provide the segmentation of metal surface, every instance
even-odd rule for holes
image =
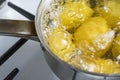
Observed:
[[[22,37],[22,38],[31,39],[37,41],[39,41],[37,37],[37,35],[35,29],[34,22],[32,21],[25,21],[11,20],[0,20],[0,35],[9,36]]]
[[[16,76],[19,71],[18,67],[17,69],[16,67],[12,72],[8,74],[8,76],[3,80],[13,80],[15,76]]]
[[[8,6],[9,6],[24,16],[30,20],[34,21],[35,16],[21,8],[17,6],[11,2],[8,2]]]
[[[70,79],[66,76],[68,75],[72,75],[70,76],[72,80],[72,76],[73,78],[74,76],[75,80],[89,80],[87,79],[94,80],[107,80],[105,79],[109,80],[113,79],[114,80],[120,80],[120,74],[110,75],[101,74],[92,72],[85,71],[83,70],[79,70],[69,65],[63,61],[61,60],[56,56],[54,54],[50,49],[43,34],[44,25],[42,24],[42,20],[43,22],[45,12],[47,12],[47,10],[48,10],[51,3],[52,2],[54,1],[52,0],[42,0],[42,1],[39,6],[38,9],[35,21],[36,29],[38,36],[42,44],[45,49],[44,48],[45,56],[47,55],[47,58],[46,57],[48,64],[49,64],[51,68],[58,77],[62,80],[66,80]],[[76,76],[74,75],[74,71],[77,71]],[[63,76],[62,74],[64,73],[65,75]],[[46,54],[50,54],[48,55]]]
[[[1,8],[5,6],[6,0],[0,0],[0,8]]]
[[[20,38],[22,39],[20,39],[13,45],[11,45],[13,46],[9,48],[0,58],[0,66],[4,63],[14,54],[15,54],[16,51],[25,44],[28,40],[26,39]],[[19,12],[21,12],[19,13],[25,16],[25,17],[31,20],[33,20],[35,16],[24,10],[25,9],[20,8],[11,2],[8,2],[8,6],[9,6],[13,9]],[[5,1],[6,0],[4,0],[4,1]]]
[[[42,51],[40,47],[39,42],[34,41],[30,40],[28,40],[25,44],[16,51],[2,66],[0,66],[0,80],[4,80],[9,73],[14,69],[17,68],[19,69],[19,73],[17,74],[13,80],[59,80],[53,73],[47,64],[45,59],[42,53]],[[7,0],[8,3],[9,1],[20,7],[25,10],[35,15],[37,7],[40,1],[41,0],[11,0]],[[0,19],[4,19],[19,20],[28,20],[27,18],[17,12],[6,4],[1,10],[0,8]],[[15,43],[16,43],[19,38],[7,36],[1,36],[0,34],[0,56],[4,53]],[[29,5],[28,3],[29,1]]]
[[[109,77],[111,76],[107,76],[103,75],[103,76],[98,75],[94,75],[86,73],[81,72],[77,72],[76,75],[75,80],[120,80],[120,79],[119,75],[118,77],[113,76]]]
[[[86,71],[78,70],[72,67],[64,62],[54,55],[47,45],[43,36],[42,29],[40,28],[45,27],[41,25],[41,23],[44,13],[46,9],[46,7],[49,7],[50,3],[53,0],[41,0],[44,2],[40,3],[40,4],[38,8],[35,24],[36,24],[36,30],[39,38],[42,43],[42,45],[43,45],[45,49],[44,50],[45,53],[44,54],[49,65],[55,74],[62,80],[72,80],[74,76],[75,80],[89,80],[87,79],[92,80],[120,80],[120,76],[118,75],[108,75],[92,73]],[[0,27],[1,25],[0,30],[1,34],[6,35],[10,35],[11,37],[11,35],[25,38],[29,38],[33,39],[34,36],[36,36],[34,24],[33,23],[35,22],[19,21],[12,21],[0,20]],[[76,76],[74,74],[74,71],[77,71]],[[31,27],[33,28],[30,28]]]
[[[75,80],[73,79],[74,77],[75,71],[69,68],[62,63],[58,60],[57,61],[54,57],[53,59],[53,56],[50,55],[49,52],[48,52],[43,48],[41,48],[45,50],[43,50],[45,54],[44,55],[48,64],[52,70],[55,74],[56,75],[62,80]]]
[[[26,44],[24,43],[28,41],[25,39],[21,39],[19,40],[10,48],[0,57],[0,66],[2,66],[2,64],[6,61],[14,54],[15,54],[16,51],[24,44]]]

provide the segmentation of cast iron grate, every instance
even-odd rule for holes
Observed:
[[[13,45],[11,45],[13,46],[9,48],[0,58],[0,66],[6,62],[17,50],[25,44],[28,40],[26,39],[20,38],[22,39],[20,39]],[[30,20],[33,21],[35,17],[35,16],[21,8],[10,2],[8,2],[8,6],[20,13],[20,14],[24,16]],[[13,79],[17,74],[19,71],[18,67],[17,69],[16,67],[13,71],[8,74],[4,80],[13,80]]]
[[[20,69],[16,68],[14,69],[8,74],[6,78],[3,79],[5,80],[13,80],[15,76],[16,76],[19,71],[19,70]]]
[[[0,66],[6,62],[17,50],[25,44],[28,40],[26,39],[20,38],[22,39],[20,39],[10,48],[0,57]],[[21,8],[10,2],[8,2],[8,6],[20,13],[22,15],[29,19],[29,20],[34,21],[35,16]],[[13,79],[17,74],[19,71],[18,67],[17,69],[16,67],[12,72],[8,74],[6,78],[3,80],[13,80]],[[74,71],[74,74],[72,80],[75,80],[76,75],[76,71]]]
[[[26,39],[20,38],[22,39],[20,39],[10,48],[0,57],[0,66],[12,56],[21,46],[25,44],[28,40]],[[32,20],[33,21],[35,16],[21,8],[10,2],[8,2],[8,6],[10,6],[10,7],[18,12],[30,20]]]

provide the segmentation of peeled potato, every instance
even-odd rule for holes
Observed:
[[[82,23],[87,19],[92,16],[93,12],[93,10],[84,2],[69,2],[67,3],[63,6],[64,8],[59,17],[60,21],[60,25],[61,23],[65,28],[66,30],[71,31],[72,30],[73,31],[75,29]]]
[[[111,43],[114,37],[114,33],[116,32],[110,30],[108,27],[107,23],[105,19],[101,17],[94,17],[88,20],[84,23],[75,31],[74,36],[74,41],[76,46],[80,49],[83,54],[92,55],[92,56],[101,57],[108,51],[111,45]]]
[[[114,58],[118,57],[120,54],[120,35],[118,35],[114,40],[114,41],[112,49],[112,53]]]
[[[80,55],[78,56],[79,55],[75,56],[71,61],[70,64],[76,66],[78,68],[82,69],[83,70],[87,70],[87,71],[99,73],[110,74],[120,73],[120,65],[114,61],[113,61],[110,59],[105,59],[107,60],[100,58],[95,58],[85,55]]]
[[[74,2],[71,1],[73,0],[66,0],[63,4],[62,6],[60,5],[60,14],[54,19],[58,21],[57,22],[58,27],[51,27],[50,32],[49,30],[46,38],[47,38],[48,45],[51,50],[56,56],[70,64],[75,67],[86,71],[100,73],[109,74],[113,74],[120,73],[120,65],[117,61],[113,61],[113,58],[112,59],[108,52],[111,51],[111,47],[112,49],[112,53],[114,58],[115,58],[120,55],[120,46],[119,42],[120,40],[120,36],[118,35],[114,41],[115,33],[116,31],[112,29],[116,29],[119,31],[118,27],[120,26],[120,10],[119,12],[120,7],[119,3],[116,2],[116,0],[105,0],[107,1],[102,0],[99,2],[94,4],[96,5],[91,7],[94,8],[94,11],[91,9],[89,4],[85,2],[88,2],[88,0],[78,0]],[[62,9],[64,10],[61,10],[61,7],[63,8]],[[57,7],[58,9],[59,11],[59,7]],[[94,12],[95,10],[95,14],[93,14]],[[113,42],[113,47],[112,45]]]
[[[106,74],[113,74],[120,73],[120,65],[114,61],[113,61],[110,59],[105,60],[103,59],[97,59],[95,60],[96,64],[94,69],[95,71],[93,72],[97,72],[98,74],[98,72]]]
[[[62,59],[63,60],[68,61],[70,58],[73,52],[72,52],[75,47],[72,41],[72,35],[66,31],[62,29],[58,28],[57,28],[53,30],[49,35],[47,39],[49,46],[51,49],[55,54],[56,55]]]
[[[120,25],[120,2],[119,2],[115,0],[110,0],[112,1],[105,1],[105,2],[100,4],[97,6],[96,7],[95,9],[94,9],[97,16],[99,16],[104,17],[107,21],[109,25],[109,27],[113,28],[111,29],[117,28],[118,31],[120,31],[120,27],[119,29]]]

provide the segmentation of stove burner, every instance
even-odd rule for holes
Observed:
[[[0,0],[0,7],[1,9],[4,5],[6,1],[7,0]]]
[[[57,77],[61,78],[61,80],[93,80],[93,78],[91,78],[95,76],[90,77],[92,76],[90,75],[89,77],[89,75],[85,77],[86,74],[84,74],[80,73],[80,74],[73,70],[72,72],[70,71],[68,71],[70,70],[63,67],[65,66],[59,66],[61,64],[58,63],[53,61],[56,61],[51,57],[49,59],[51,58],[51,60],[48,60],[47,59],[48,59],[48,56],[46,58],[47,61],[48,61],[48,65],[54,69],[52,70],[54,73],[50,75],[54,75],[52,76],[56,78],[54,80],[56,80]],[[0,57],[0,65],[1,67],[3,63],[4,64],[13,54],[15,54],[16,51],[25,44],[28,40],[26,39],[20,38],[22,39],[20,39],[10,48]],[[15,10],[27,18],[32,21],[34,20],[35,16],[21,8],[10,2],[8,2],[8,6]],[[16,68],[10,73],[9,73],[7,77],[3,79],[6,80],[13,80],[16,75],[18,74],[19,70],[20,69]],[[114,78],[108,79],[110,78],[104,77],[105,78],[103,79],[103,77],[99,77],[102,78],[99,80],[115,80],[119,80],[120,78]],[[51,63],[50,61],[52,61],[53,64],[54,63],[57,65],[49,65],[49,63]],[[57,66],[59,67],[56,67],[60,69],[56,69],[55,66]],[[67,70],[67,74],[65,74],[66,72]],[[58,71],[57,72],[57,73],[54,72]],[[50,79],[52,80],[54,79]],[[62,69],[64,70],[61,70]]]
[[[17,50],[25,44],[28,40],[26,39],[20,38],[22,39],[20,39],[10,48],[0,57],[0,66],[6,62]],[[30,20],[33,21],[35,16],[21,8],[10,2],[8,2],[8,6],[20,13],[20,14],[24,16]],[[19,71],[19,70],[20,69],[16,68],[3,80],[13,80],[13,79],[17,74]],[[5,1],[7,0],[0,0],[0,5]]]
[[[8,76],[3,80],[13,80],[13,79],[17,74],[19,71],[18,67],[17,69],[16,67],[12,72],[8,74]]]
[[[26,41],[27,43],[27,39],[21,39],[19,40],[10,48],[0,57],[0,66],[12,56]]]
[[[24,16],[30,20],[34,21],[35,16],[21,8],[10,2],[8,2],[8,6],[9,6],[13,9],[20,13],[20,14]]]

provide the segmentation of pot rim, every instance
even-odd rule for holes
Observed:
[[[60,59],[58,56],[54,55],[54,54],[50,49],[47,44],[43,36],[41,27],[41,23],[40,23],[42,20],[41,15],[42,17],[42,12],[44,11],[44,7],[48,6],[46,5],[47,1],[48,0],[41,0],[39,4],[35,18],[35,26],[37,34],[41,44],[43,45],[41,46],[45,48],[46,51],[47,49],[47,52],[51,55],[58,61],[69,68],[73,70],[73,71],[82,72],[85,74],[93,76],[93,75],[96,76],[109,77],[120,77],[120,74],[105,74],[92,72],[86,71],[87,70],[77,69],[77,68],[72,66],[66,62]]]

